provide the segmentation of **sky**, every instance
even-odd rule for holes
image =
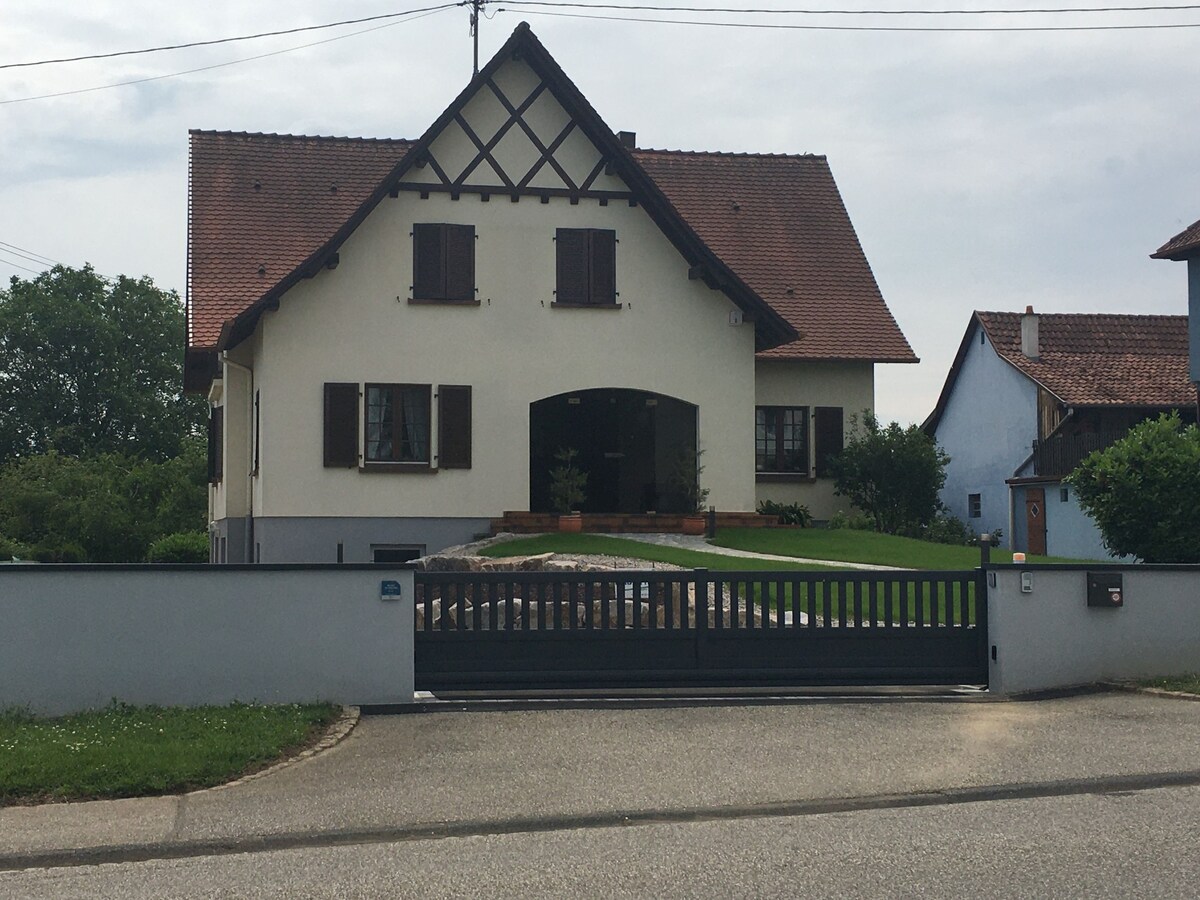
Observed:
[[[826,154],[884,298],[922,362],[876,366],[876,411],[885,421],[920,422],[931,412],[973,309],[1186,314],[1186,277],[1182,264],[1149,260],[1148,254],[1200,217],[1200,90],[1200,27],[1141,31],[937,33],[741,29],[582,19],[540,14],[536,8],[507,9],[497,0],[482,23],[479,50],[485,62],[524,18],[612,129],[636,131],[639,146],[674,149]],[[89,262],[103,274],[149,275],[162,287],[185,291],[187,129],[416,138],[470,80],[471,48],[466,10],[457,8],[422,16],[201,48],[50,66],[0,69],[0,279],[41,268],[10,248],[71,265]],[[432,6],[439,0],[290,0],[284,2],[5,0],[0,9],[0,65],[271,31]],[[1081,16],[753,17],[798,24],[1009,25],[1200,23],[1198,9]],[[833,0],[818,4],[723,1],[720,6],[827,9],[968,9],[1100,5],[1009,0]],[[222,67],[123,87],[14,103],[22,98],[211,67]]]

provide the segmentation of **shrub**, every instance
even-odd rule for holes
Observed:
[[[32,548],[23,543],[0,536],[0,562],[7,562],[11,559],[28,559],[32,558]]]
[[[807,527],[812,525],[813,517],[807,506],[799,503],[785,504],[769,500],[763,500],[758,504],[757,512],[762,515],[770,515],[777,516],[780,524]]]
[[[968,525],[956,516],[952,515],[944,505],[939,505],[939,510],[928,524],[902,530],[902,535],[931,542],[952,545],[971,545],[977,542],[977,537]]]
[[[556,452],[554,458],[559,464],[550,470],[550,497],[553,510],[560,514],[569,514],[578,509],[586,499],[587,473],[582,471],[575,463],[578,451],[572,448],[563,448]]]
[[[840,510],[828,520],[827,527],[831,529],[863,530],[868,531],[875,530],[875,523],[871,518],[860,514],[849,516]]]
[[[147,554],[148,561],[154,563],[203,563],[209,561],[209,536],[203,532],[177,532],[160,538],[151,544]]]

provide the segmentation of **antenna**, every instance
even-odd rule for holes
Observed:
[[[485,0],[470,0],[471,7],[470,24],[470,32],[473,38],[473,75],[477,75],[479,71],[479,14],[482,6]]]

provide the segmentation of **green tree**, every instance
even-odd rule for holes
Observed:
[[[945,467],[951,460],[934,440],[915,425],[903,429],[896,421],[882,428],[872,412],[866,409],[854,423],[854,432],[844,449],[832,463],[836,494],[845,497],[874,520],[876,530],[889,533],[918,532],[933,520],[939,508],[939,493],[945,482]]]
[[[1126,436],[1104,450],[1089,454],[1069,477],[1081,507],[1097,522],[1107,548],[1115,555],[1129,555],[1151,563],[1200,563],[1200,431],[1195,424],[1183,427],[1177,412],[1137,424]]]
[[[32,558],[49,561],[143,562],[153,541],[176,532],[201,532],[205,529],[206,467],[204,443],[195,437],[185,442],[178,457],[160,462],[119,454],[102,454],[81,459],[52,452],[24,457],[0,469],[0,538],[31,549]]]
[[[13,277],[7,290],[0,290],[0,464],[19,457],[53,451],[76,457],[114,452],[159,461],[179,455],[185,437],[199,433],[205,412],[203,398],[182,396],[182,348],[185,326],[183,309],[175,292],[157,289],[149,278],[105,280],[88,265],[80,269],[57,266],[28,280]]]

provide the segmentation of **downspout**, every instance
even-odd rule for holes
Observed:
[[[245,372],[249,380],[247,411],[247,476],[248,480],[247,511],[245,518],[245,539],[244,558],[247,563],[256,561],[253,551],[254,547],[254,507],[253,503],[254,485],[254,457],[256,436],[254,432],[255,409],[254,398],[254,373],[252,368],[236,362],[230,359],[226,350],[221,352],[222,363]]]

